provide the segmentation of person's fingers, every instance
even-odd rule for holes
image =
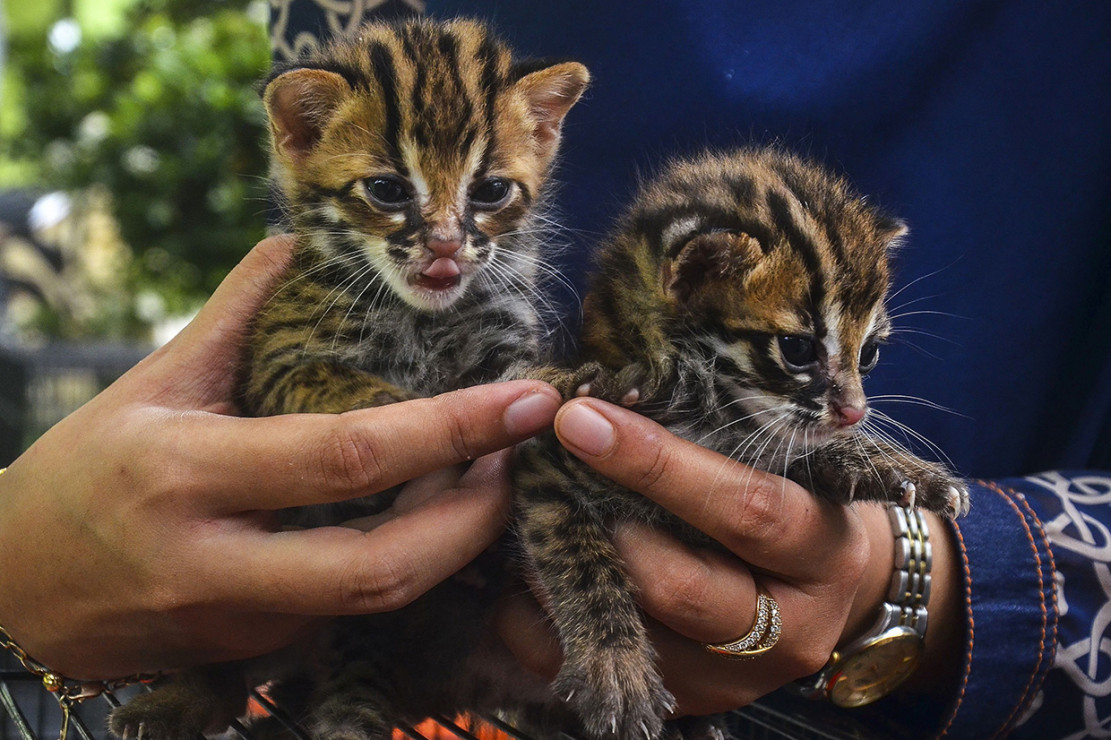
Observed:
[[[594,469],[623,486],[643,494],[723,544],[749,564],[792,578],[806,579],[820,575],[828,568],[827,558],[842,550],[847,526],[844,508],[827,505],[790,480],[742,465],[694,443],[676,437],[654,422],[626,409],[591,398],[572,399],[559,410],[554,428],[562,444]],[[799,552],[807,552],[809,557],[799,558]]]
[[[304,614],[350,614],[379,612],[400,608],[464,566],[496,540],[507,523],[511,494],[504,468],[505,456],[497,455],[481,459],[460,480],[458,486],[431,497],[375,527],[371,533],[341,526],[269,533],[247,527],[212,538],[208,557],[218,598],[225,598],[254,610]],[[234,549],[238,553],[234,563],[220,563],[220,553]]]
[[[743,635],[756,612],[756,590],[752,574],[740,561],[723,553],[686,546],[660,530],[641,524],[626,522],[617,526],[615,544],[630,578],[637,587],[637,600],[646,613],[672,630],[688,638],[702,643],[725,642]]]
[[[785,682],[811,672],[827,658],[844,620],[842,599],[817,598],[763,573],[752,574],[740,561],[724,553],[688,547],[660,531],[640,524],[620,524],[614,541],[637,590],[637,600],[654,624],[651,635],[669,685],[684,713],[702,714],[742,705]],[[705,650],[704,644],[731,642],[745,636],[756,623],[758,586],[777,600],[783,632],[781,640],[766,657],[774,665],[746,662],[739,672],[737,662]]]
[[[344,521],[341,526],[351,527],[367,532],[396,517],[418,507],[426,501],[446,490],[457,486],[466,466],[461,464],[430,472],[405,483],[399,491],[393,503],[385,510],[373,515]],[[479,459],[475,464],[480,465],[489,458],[496,455],[509,454],[507,449]]]
[[[337,501],[372,494],[425,474],[511,446],[549,426],[562,400],[552,387],[536,381],[515,381],[474,387],[437,396],[335,415],[304,414],[248,419],[205,415],[181,416],[182,432],[176,436],[174,455],[165,455],[188,468],[180,475],[217,514],[256,509],[274,510],[287,507]]]

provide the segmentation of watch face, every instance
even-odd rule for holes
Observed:
[[[918,662],[921,650],[921,638],[914,632],[897,631],[884,634],[862,647],[854,653],[844,658],[831,678],[829,685],[829,699],[838,706],[853,707],[868,704],[888,694],[912,673]]]

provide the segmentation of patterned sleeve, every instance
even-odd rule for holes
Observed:
[[[965,566],[967,626],[963,682],[949,707],[892,705],[884,712],[888,719],[899,716],[919,727],[937,727],[934,711],[944,719],[932,735],[963,740],[987,740],[1004,737],[1025,740],[1072,740],[1111,736],[1111,552],[1111,473],[1083,472],[1049,472],[1029,477],[977,483],[973,492],[973,512],[956,526]]]
[[[1056,616],[1055,645],[1050,667],[1039,685],[1032,687],[1025,710],[1013,718],[1013,737],[1046,740],[1072,740],[1111,736],[1111,551],[1111,473],[1069,473],[1053,472],[1001,483],[999,488],[1034,515],[1051,551],[1050,588],[1056,597],[1046,605]]]

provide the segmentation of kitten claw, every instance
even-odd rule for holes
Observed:
[[[915,484],[907,479],[901,484],[902,494],[900,501],[901,505],[911,508],[915,507],[917,491]]]
[[[962,490],[954,486],[950,486],[947,498],[948,507],[951,518],[955,519],[962,516],[967,515],[970,509],[970,499],[967,490]]]
[[[590,395],[591,389],[591,383],[584,383],[577,388],[575,392],[575,397],[585,397]]]
[[[623,406],[631,406],[637,402],[640,397],[640,390],[635,388],[628,391],[623,397],[621,401]]]

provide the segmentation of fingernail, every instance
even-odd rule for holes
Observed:
[[[562,400],[550,393],[538,391],[522,396],[509,405],[504,413],[503,421],[508,432],[514,436],[530,436],[550,426]]]
[[[563,411],[558,420],[557,431],[561,440],[592,456],[601,456],[609,452],[615,441],[614,428],[606,418],[585,403],[577,403],[571,405]]]

